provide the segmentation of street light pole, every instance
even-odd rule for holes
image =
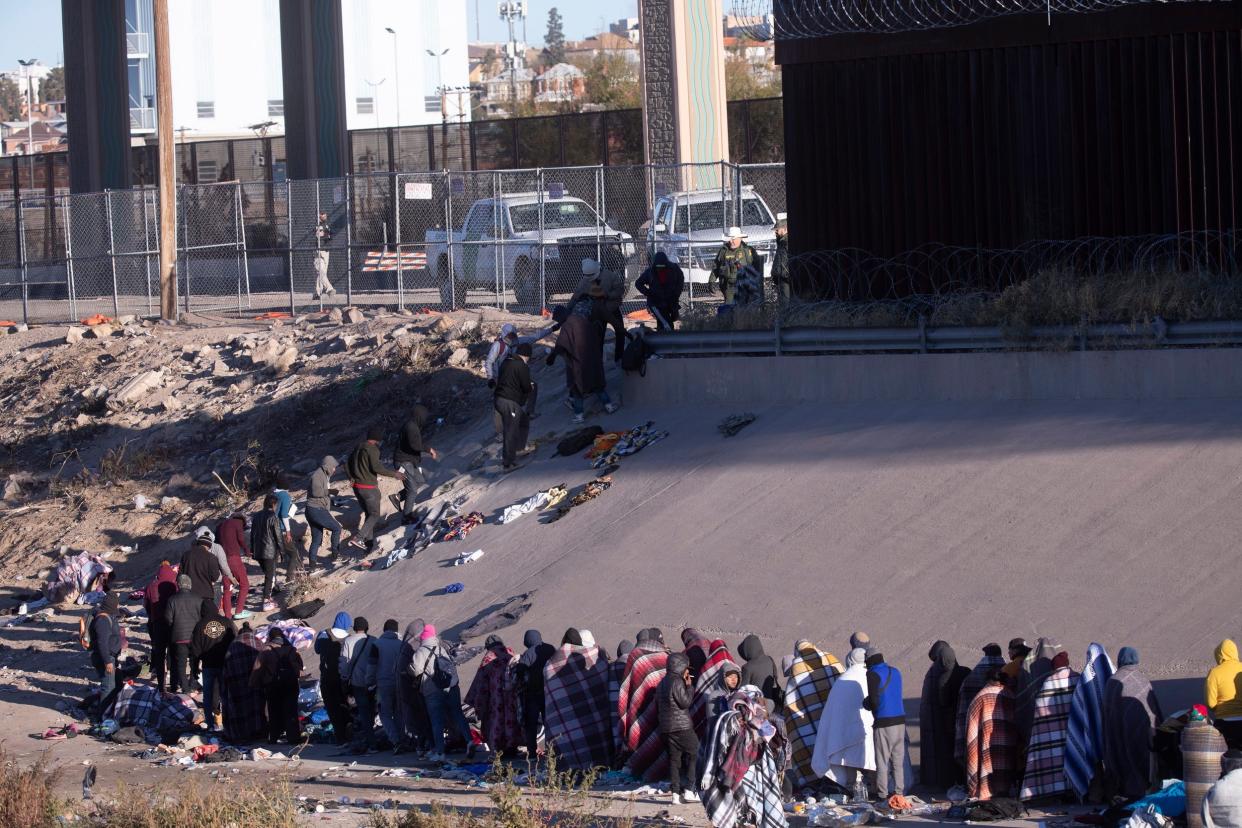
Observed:
[[[33,93],[33,78],[31,68],[38,60],[33,58],[26,60],[18,59],[19,64],[25,69],[27,85],[27,124],[28,134],[25,154],[33,155],[33,106],[34,102]],[[33,178],[29,184],[33,188]]]
[[[396,30],[391,27],[385,27],[385,31],[393,36],[394,66],[394,88],[396,99],[396,157],[393,168],[400,172],[401,158],[402,158],[400,145],[401,135],[400,95],[399,76],[398,41]]]

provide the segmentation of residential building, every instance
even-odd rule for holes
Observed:
[[[280,33],[279,0],[172,0],[169,4],[174,128],[191,140],[219,137],[251,137],[261,130],[271,134],[284,133],[284,109]],[[440,88],[464,86],[468,81],[465,4],[430,0],[351,0],[342,4],[344,74],[348,129],[439,123],[445,114]],[[132,134],[142,137],[154,133],[154,60],[151,31],[151,0],[126,0],[128,75]]]
[[[529,101],[533,99],[535,74],[532,70],[523,66],[512,69],[505,69],[482,82],[483,91],[479,103],[488,115],[511,112],[515,102]]]
[[[25,122],[5,122],[0,125],[0,141],[2,141],[3,155],[24,155],[44,152],[63,151],[67,145],[67,132],[63,121],[53,121],[35,120],[32,125]]]
[[[579,41],[566,41],[565,60],[580,64],[588,61],[600,54],[618,54],[637,67],[640,61],[640,54],[637,43],[629,39],[610,32],[603,32]]]
[[[626,38],[636,45],[640,39],[639,17],[629,17],[623,18],[609,25],[609,32],[614,35]]]
[[[586,95],[586,75],[580,68],[566,63],[558,63],[545,71],[534,79],[534,100],[536,104],[556,104],[580,100]]]

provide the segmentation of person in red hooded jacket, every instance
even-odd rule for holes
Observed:
[[[166,561],[162,561],[156,575],[144,590],[143,603],[148,616],[147,625],[151,647],[150,666],[151,674],[160,692],[164,692],[167,667],[167,659],[171,642],[164,612],[167,600],[178,591],[176,581],[178,572]]]

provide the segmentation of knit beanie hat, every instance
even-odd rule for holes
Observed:
[[[109,591],[105,596],[100,606],[100,610],[106,613],[115,614],[119,611],[119,596],[115,593]]]
[[[367,439],[373,441],[382,441],[384,434],[383,428],[378,425],[370,427],[367,432]]]
[[[187,574],[183,573],[178,575],[177,580],[177,585],[179,590],[187,590],[192,588],[192,578]]]
[[[436,628],[430,624],[426,624],[420,636],[420,641],[424,641],[430,638],[437,636]]]

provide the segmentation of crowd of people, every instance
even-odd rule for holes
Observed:
[[[367,619],[342,613],[314,637],[320,692],[336,742],[353,755],[391,749],[441,763],[453,752],[482,746],[508,757],[538,757],[552,746],[563,769],[622,768],[648,783],[667,779],[674,803],[701,801],[715,826],[730,826],[743,816],[763,826],[784,825],[784,803],[802,791],[838,792],[854,798],[883,799],[909,792],[913,784],[903,676],[864,632],[852,635],[844,662],[807,640],[799,640],[779,666],[753,634],[739,643],[736,660],[727,643],[687,627],[673,648],[656,627],[642,630],[610,656],[586,629],[568,629],[556,647],[530,629],[516,651],[495,634],[486,639],[481,665],[463,697],[454,649],[427,622],[386,620],[379,635],[372,635]],[[1230,824],[1225,815],[1242,806],[1242,775],[1212,787],[1223,770],[1242,768],[1242,700],[1237,679],[1242,672],[1236,645],[1227,639],[1216,650],[1217,665],[1206,678],[1205,703],[1166,720],[1134,647],[1122,647],[1115,663],[1100,645],[1092,643],[1079,670],[1055,640],[1041,637],[1033,646],[1021,639],[985,646],[973,667],[961,664],[947,641],[932,644],[919,698],[919,784],[934,794],[958,787],[969,800],[1009,799],[1030,802],[1137,800],[1155,790],[1162,778],[1184,778],[1191,809],[1215,824]],[[200,533],[178,572],[165,563],[145,590],[152,644],[152,679],[162,691],[167,659],[171,691],[201,691],[209,725],[235,744],[303,740],[297,705],[303,658],[277,627],[270,627],[264,640],[220,611],[220,596],[194,584],[195,573],[211,578],[211,535]],[[120,650],[116,597],[108,596],[90,626],[92,656],[105,694],[115,690],[115,659]]]

